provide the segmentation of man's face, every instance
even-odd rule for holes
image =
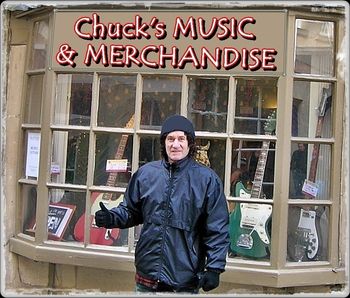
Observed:
[[[166,136],[165,142],[166,152],[168,157],[168,161],[171,163],[178,161],[184,158],[188,155],[189,151],[189,149],[187,137],[183,131],[174,131],[170,133]]]

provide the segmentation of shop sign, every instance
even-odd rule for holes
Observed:
[[[163,70],[182,73],[208,71],[212,72],[249,73],[284,73],[284,64],[286,28],[286,11],[231,10],[155,11],[95,10],[57,10],[55,14],[52,59],[52,69],[108,69],[146,71]]]

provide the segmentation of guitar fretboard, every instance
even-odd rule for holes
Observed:
[[[254,198],[260,198],[263,180],[266,164],[270,142],[271,141],[264,141],[262,146],[261,153],[260,153],[257,165],[254,177],[254,179],[251,191],[251,197]]]

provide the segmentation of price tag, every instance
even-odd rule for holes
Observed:
[[[302,192],[315,198],[317,196],[318,190],[318,185],[315,183],[311,181],[307,180],[305,180],[302,188]]]
[[[106,172],[126,172],[127,170],[127,166],[128,160],[126,159],[119,159],[117,160],[107,160],[106,165]]]

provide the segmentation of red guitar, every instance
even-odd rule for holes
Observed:
[[[116,240],[118,239],[120,230],[116,228],[112,229],[108,229],[101,227],[96,227],[94,215],[96,211],[100,210],[99,203],[102,202],[109,209],[110,209],[119,205],[123,198],[123,194],[117,200],[112,200],[113,193],[104,193],[94,192],[91,196],[92,205],[90,212],[90,243],[94,244],[107,245],[113,245]],[[74,234],[76,241],[82,242],[84,239],[85,213],[78,220],[75,226],[74,230]],[[117,151],[114,158],[117,160],[122,159],[127,141],[128,135],[124,134],[126,135],[122,135]],[[115,184],[117,176],[117,172],[111,172],[108,177],[106,185],[113,187]],[[126,128],[131,128],[134,124],[134,117],[133,115],[126,125]]]

